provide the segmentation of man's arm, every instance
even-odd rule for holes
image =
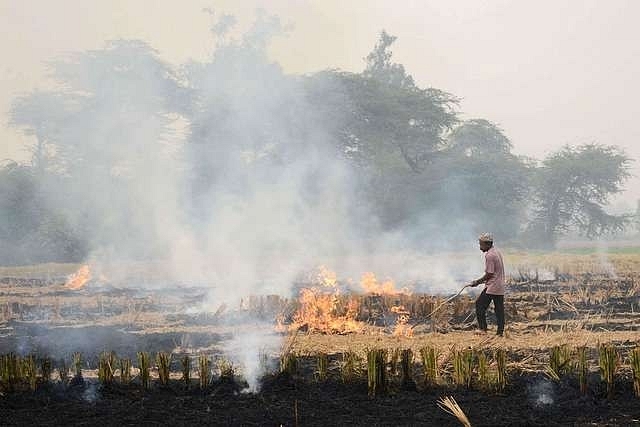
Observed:
[[[489,280],[494,276],[494,273],[485,272],[485,274],[480,278],[471,282],[471,286],[474,287],[478,286],[480,284],[485,283]]]
[[[493,277],[495,272],[495,264],[494,266],[495,261],[494,257],[487,255],[485,261],[485,274],[479,279],[472,281],[471,286],[473,287],[477,286],[482,283],[485,283]]]

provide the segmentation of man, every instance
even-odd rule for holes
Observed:
[[[472,281],[471,286],[475,287],[485,282],[485,288],[476,300],[476,312],[479,330],[483,333],[487,333],[487,327],[486,312],[492,300],[497,320],[497,335],[502,336],[504,332],[504,296],[505,292],[504,269],[503,259],[501,254],[493,245],[493,238],[491,234],[484,233],[479,236],[479,242],[480,250],[485,253],[485,274],[479,279]]]

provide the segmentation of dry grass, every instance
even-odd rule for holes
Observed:
[[[439,399],[437,403],[439,408],[448,413],[456,417],[461,424],[466,427],[471,427],[471,423],[464,412],[452,396],[446,396]]]

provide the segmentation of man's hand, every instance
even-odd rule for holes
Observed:
[[[477,287],[479,284],[480,283],[475,280],[473,280],[470,284],[471,287]]]

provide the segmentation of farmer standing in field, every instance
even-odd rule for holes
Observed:
[[[481,278],[471,282],[471,286],[475,287],[485,282],[485,288],[476,300],[476,311],[478,326],[480,333],[487,333],[487,328],[486,311],[492,300],[497,320],[497,335],[502,337],[504,330],[504,297],[505,291],[504,268],[503,259],[501,254],[493,245],[493,236],[488,233],[484,233],[479,236],[479,246],[481,251],[485,253],[485,273]]]

